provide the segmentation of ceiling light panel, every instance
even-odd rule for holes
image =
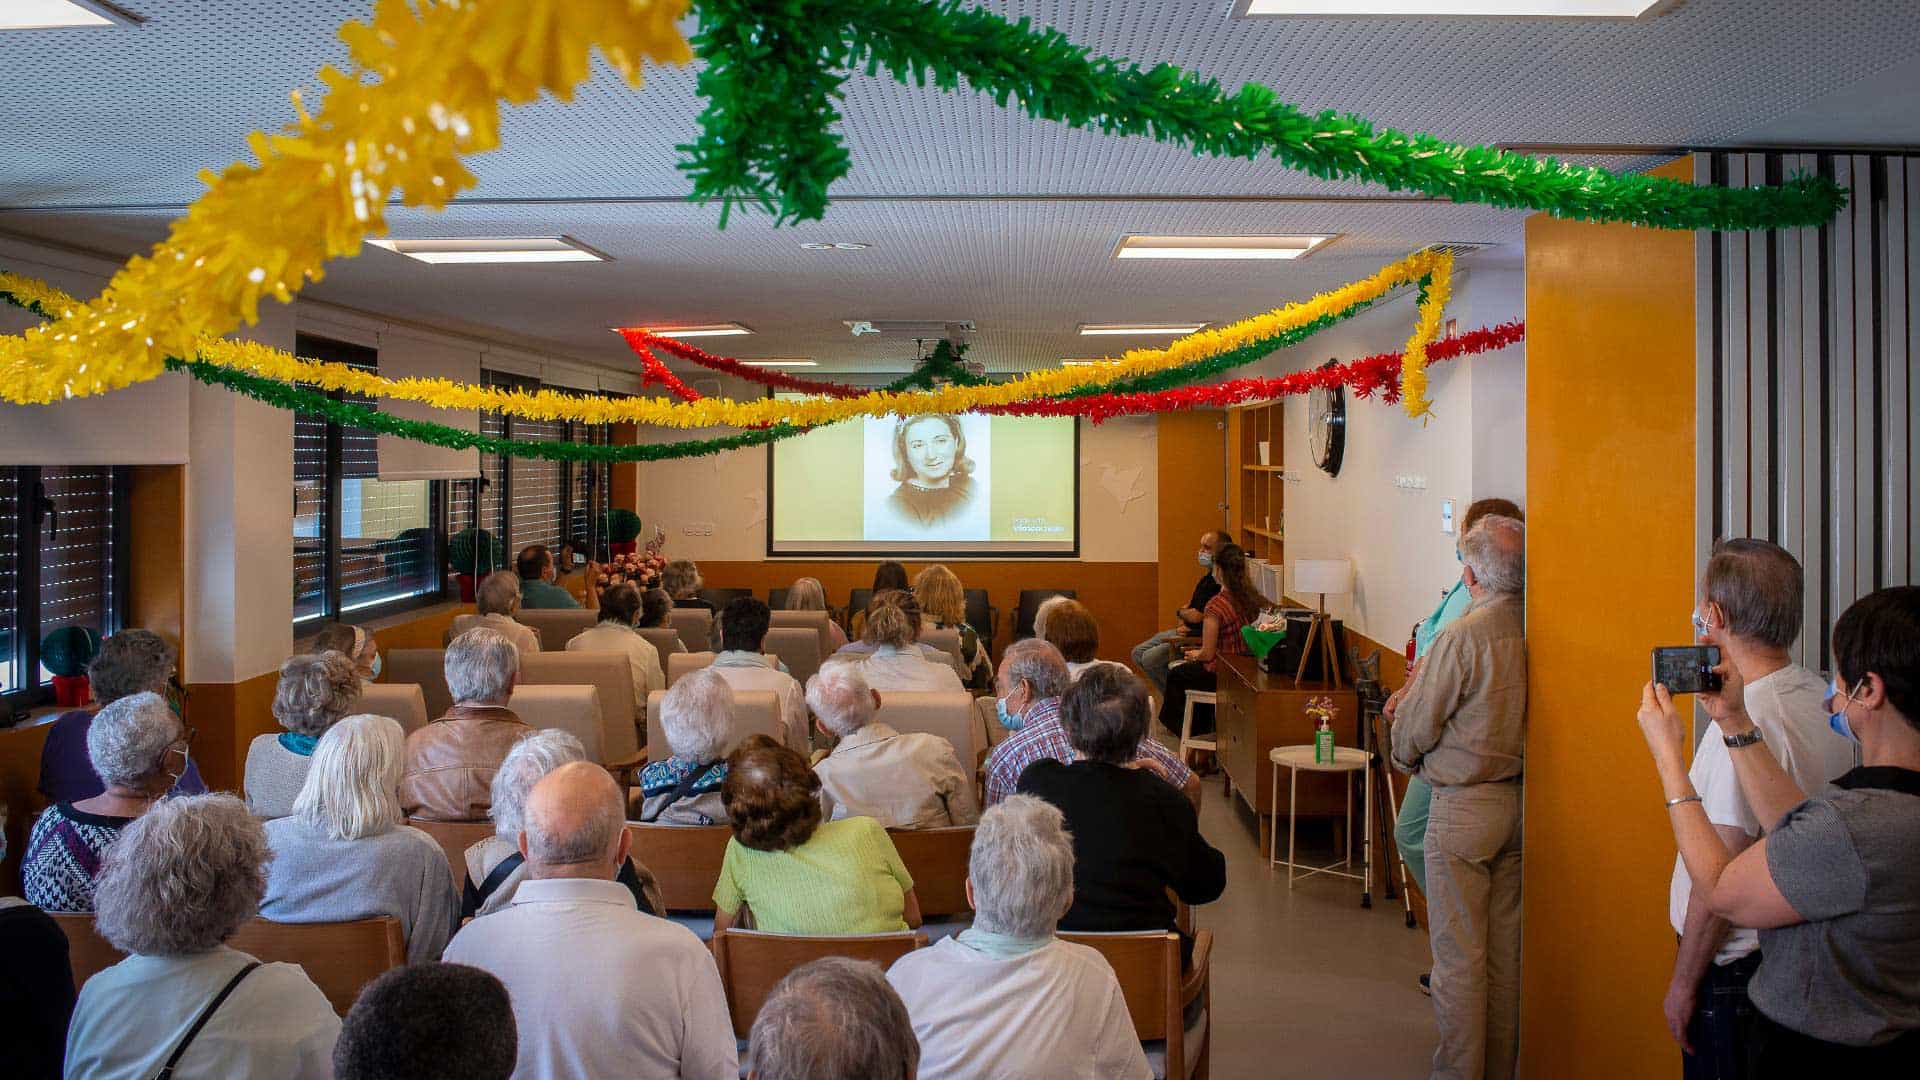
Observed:
[[[1413,17],[1471,16],[1475,17],[1638,18],[1670,5],[1674,0],[1241,0],[1238,13],[1244,16],[1298,16],[1332,18],[1367,16]]]
[[[610,257],[566,236],[542,237],[480,237],[403,239],[387,238],[367,240],[368,244],[432,264],[542,263],[611,261]]]
[[[755,331],[739,323],[724,323],[722,324],[708,324],[677,327],[658,327],[650,328],[652,333],[662,337],[677,339],[749,335]]]
[[[1177,324],[1080,324],[1076,332],[1082,336],[1175,336],[1198,332],[1205,324],[1181,323]]]
[[[818,367],[818,362],[812,359],[741,359],[740,363],[747,366],[774,368],[789,368]]]
[[[1334,238],[1328,235],[1229,236],[1129,235],[1121,239],[1114,249],[1113,258],[1122,259],[1227,260],[1293,260],[1311,253]]]
[[[138,23],[138,19],[112,5],[84,0],[5,0],[0,6],[0,30],[16,30],[70,28],[95,28]]]

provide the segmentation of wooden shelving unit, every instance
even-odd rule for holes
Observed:
[[[1282,429],[1283,405],[1279,401],[1228,409],[1229,470],[1234,480],[1229,518],[1231,530],[1252,557],[1277,565],[1284,564],[1283,514],[1285,490]],[[1262,443],[1268,448],[1264,460],[1261,453]]]

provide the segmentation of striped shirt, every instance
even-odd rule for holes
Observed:
[[[1015,792],[1021,774],[1037,760],[1050,760],[1071,764],[1077,758],[1060,718],[1060,698],[1038,700],[1027,712],[1023,726],[1008,739],[993,750],[986,764],[986,806],[993,806]],[[1192,772],[1180,758],[1149,735],[1140,744],[1139,755],[1152,759],[1164,769],[1168,783],[1183,790]]]

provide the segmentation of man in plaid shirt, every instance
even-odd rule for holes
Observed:
[[[1054,646],[1038,637],[1013,642],[1003,654],[995,681],[1001,720],[1015,734],[994,749],[986,762],[986,806],[993,806],[1013,793],[1023,771],[1036,761],[1048,759],[1069,763],[1077,758],[1061,720],[1060,699],[1071,681],[1063,655]],[[1199,779],[1175,754],[1149,735],[1142,740],[1135,766],[1149,769],[1188,796],[1198,809],[1201,791]]]

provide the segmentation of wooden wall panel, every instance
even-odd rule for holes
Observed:
[[[1220,504],[1225,500],[1225,412],[1213,410],[1159,415],[1157,447],[1160,484],[1158,546],[1161,562],[1156,613],[1164,628],[1173,625],[1173,612],[1187,603],[1201,571],[1193,556],[1200,533],[1226,525],[1226,516]]]

